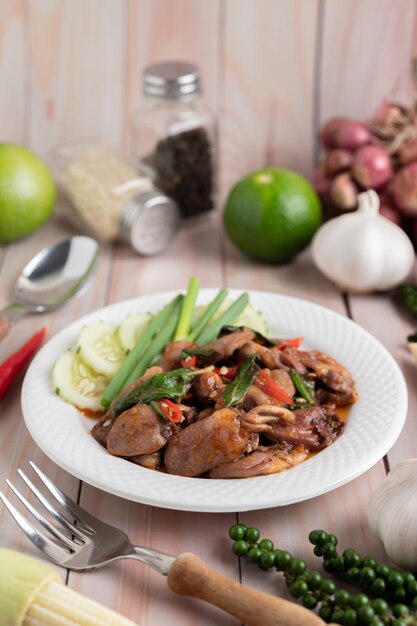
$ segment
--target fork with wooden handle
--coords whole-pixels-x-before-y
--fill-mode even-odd
[[[0,498],[25,534],[50,560],[68,569],[85,570],[101,567],[123,558],[136,558],[167,577],[168,586],[176,593],[201,599],[224,610],[249,626],[323,626],[324,622],[315,614],[302,607],[287,601],[236,583],[214,571],[196,556],[186,552],[176,557],[156,550],[132,545],[124,531],[99,520],[80,507],[59,489],[50,480],[32,461],[32,468],[58,504],[52,504],[22,470],[18,470],[19,475],[57,523],[53,524],[29,502],[10,481],[6,481],[13,492],[49,535],[41,531],[25,518],[5,495],[0,492]],[[63,515],[65,511],[70,515]]]

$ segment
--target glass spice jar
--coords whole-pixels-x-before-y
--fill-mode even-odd
[[[217,145],[217,124],[213,114],[202,101],[199,68],[188,62],[163,62],[149,65],[144,72],[144,97],[142,105],[134,115],[132,120],[134,143],[133,149],[136,157],[154,169],[158,186],[177,202],[183,218],[189,218],[212,211],[215,205],[216,163]]]
[[[76,228],[104,242],[122,240],[129,243],[136,252],[143,255],[153,255],[164,250],[171,241],[180,221],[180,215],[176,203],[159,189],[155,187],[149,168],[142,167],[140,172],[110,146],[100,142],[62,146],[53,152],[53,162],[63,214]]]

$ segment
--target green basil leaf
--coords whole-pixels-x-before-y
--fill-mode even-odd
[[[242,364],[238,371],[237,375],[233,381],[227,385],[224,391],[224,400],[225,406],[229,407],[238,403],[244,395],[252,383],[259,370],[259,367],[256,362],[257,356],[256,354],[250,357],[246,362]]]

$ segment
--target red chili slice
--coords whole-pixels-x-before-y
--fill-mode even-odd
[[[183,420],[183,416],[181,412],[180,408],[177,404],[166,398],[156,401],[157,406],[163,414],[165,418],[174,423],[179,423]]]
[[[282,349],[288,347],[299,347],[302,343],[304,339],[303,337],[297,337],[299,338],[290,339],[283,342],[274,346],[274,347],[278,349]]]
[[[42,343],[43,340],[46,333],[46,328],[44,327],[35,334],[16,352],[9,357],[5,362],[0,365],[0,399],[3,398],[10,387],[19,374],[31,359]]]
[[[262,369],[257,375],[254,380],[254,384],[269,396],[287,404],[293,405],[295,404],[291,396],[274,381],[270,375],[266,374]]]
[[[236,367],[231,367],[223,366],[222,367],[218,367],[214,368],[213,372],[223,377],[231,380],[235,378],[239,369]]]
[[[181,365],[183,368],[190,367],[196,367],[197,357],[196,355],[189,355],[185,357],[187,358],[181,360]]]

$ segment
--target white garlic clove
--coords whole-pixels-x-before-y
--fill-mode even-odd
[[[383,542],[386,552],[393,562],[405,569],[415,571],[417,566],[417,458],[411,458],[403,461],[393,468],[383,483],[376,491],[371,500],[368,510],[368,523],[373,533]]]
[[[334,282],[343,290],[361,293],[390,289],[405,279],[411,270],[414,263],[414,249],[408,237],[402,229],[379,214],[379,197],[375,191],[371,190],[358,196],[359,206],[358,210],[326,222],[317,232],[312,242],[312,258],[317,268],[327,277]]]

